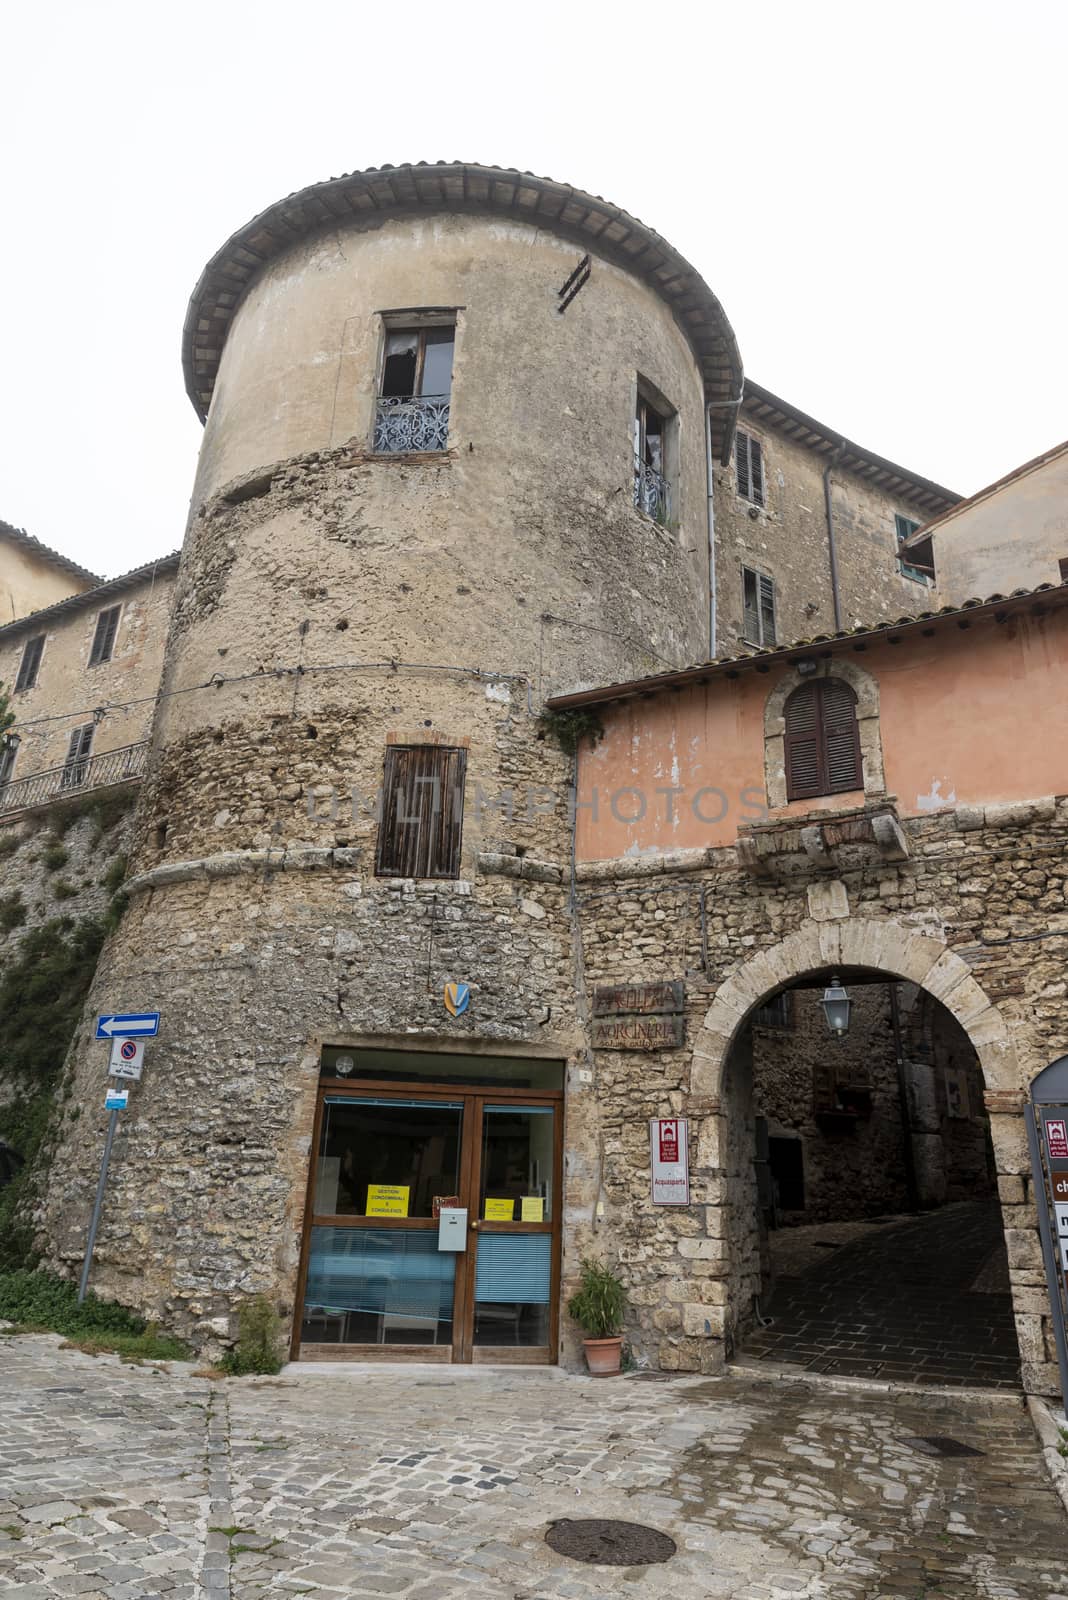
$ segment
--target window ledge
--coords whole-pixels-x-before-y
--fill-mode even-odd
[[[418,464],[451,461],[453,453],[451,447],[444,450],[434,451],[378,452],[371,450],[365,452],[361,459],[367,461]]]

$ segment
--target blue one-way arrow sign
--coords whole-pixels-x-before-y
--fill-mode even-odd
[[[102,1014],[97,1017],[95,1038],[100,1039],[110,1039],[120,1037],[155,1037],[159,1032],[160,1012],[141,1013]]]

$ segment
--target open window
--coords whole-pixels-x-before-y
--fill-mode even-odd
[[[857,698],[849,684],[837,678],[824,678],[806,683],[791,693],[784,707],[785,733],[784,745],[787,797],[789,801],[858,790],[864,787],[862,758],[857,715]]]
[[[672,514],[672,497],[670,483],[672,472],[670,457],[672,446],[671,432],[675,416],[664,402],[652,396],[644,385],[639,382],[633,427],[634,469],[633,502],[635,507],[658,522],[667,524]]]
[[[774,646],[776,642],[775,588],[772,577],[743,566],[743,636],[747,642],[764,647]]]
[[[455,323],[386,328],[373,447],[376,453],[440,452],[447,449],[455,336]]]
[[[895,524],[898,552],[898,569],[903,576],[924,583],[933,582],[935,576],[934,563],[933,540],[929,538],[919,541],[910,547],[908,543],[919,530],[922,525],[896,513]]]

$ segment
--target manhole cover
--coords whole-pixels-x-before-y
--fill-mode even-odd
[[[932,1436],[917,1436],[904,1439],[903,1443],[927,1455],[946,1457],[980,1457],[986,1453],[949,1436],[934,1435]]]
[[[556,1552],[586,1563],[624,1567],[665,1562],[676,1553],[676,1544],[670,1537],[656,1529],[629,1522],[603,1519],[563,1520],[553,1523],[546,1535],[547,1544]]]

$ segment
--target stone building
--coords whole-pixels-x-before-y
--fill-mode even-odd
[[[763,1282],[760,1178],[745,1016],[833,962],[858,981],[896,985],[912,1050],[907,1148],[930,1193],[950,1194],[970,1160],[947,1134],[949,1062],[922,994],[945,1000],[983,1066],[1031,1382],[1048,1376],[1019,1133],[1023,1061],[1049,1060],[1062,1019],[1058,995],[1027,996],[1042,1013],[1018,1059],[947,924],[998,915],[989,875],[1007,845],[1029,856],[1055,846],[1062,823],[1053,749],[1035,744],[1004,797],[959,728],[911,737],[911,694],[935,718],[957,680],[998,698],[999,670],[959,661],[957,620],[917,625],[900,653],[877,623],[931,606],[929,576],[902,556],[902,541],[957,497],[851,444],[744,379],[724,310],[695,270],[652,230],[605,201],[524,173],[445,164],[376,170],[317,185],[270,208],[221,247],[195,289],[184,333],[187,386],[206,428],[167,639],[121,925],[106,945],[67,1074],[68,1107],[38,1225],[49,1260],[68,1271],[81,1259],[102,1134],[105,1054],[87,1028],[95,1010],[159,1008],[164,1020],[120,1128],[94,1270],[94,1283],[209,1345],[232,1337],[235,1305],[258,1291],[271,1297],[303,1358],[374,1351],[442,1360],[579,1361],[578,1333],[559,1309],[589,1250],[619,1261],[632,1295],[630,1338],[639,1360],[668,1368],[711,1369],[744,1333]],[[778,643],[859,620],[870,630],[816,646],[819,674],[845,651],[863,695],[864,786],[800,826],[758,698],[797,669]],[[675,986],[686,1036],[671,1048],[640,1053],[606,1047],[605,995],[655,978]],[[659,1208],[649,1201],[649,1116],[689,1116],[695,1184],[689,1205]],[[1004,626],[985,611],[971,635],[1012,640],[1012,671],[1048,694],[1045,624],[1013,603]],[[1064,889],[1043,856],[1043,881],[1005,902],[1006,938]],[[651,794],[718,786],[728,795],[722,818],[674,814]],[[616,798],[634,759],[651,792],[637,832]],[[438,1250],[438,1210],[467,1208],[463,1250]],[[902,667],[880,696],[856,662],[869,647]],[[678,697],[663,673],[691,683],[689,726],[656,721]],[[1043,958],[1018,971],[1014,944],[1006,981],[1054,984]],[[763,1113],[785,1138],[788,1107],[769,1096]],[[581,745],[578,823],[567,801]]]
[[[24,613],[0,628],[0,678],[15,718],[0,754],[0,817],[11,816],[56,798],[68,798],[74,792],[141,776],[160,675],[178,557],[173,554],[110,581],[98,581]],[[5,562],[0,562],[0,574],[9,572]]]
[[[902,552],[902,562],[917,561],[937,568],[937,595],[943,603],[958,604],[976,596],[1068,580],[1068,441],[1027,462],[974,495],[941,513],[910,537]]]
[[[598,714],[604,737],[583,747],[579,769],[575,875],[586,981],[596,986],[685,979],[686,1043],[650,1058],[625,1053],[598,1061],[600,1094],[618,1204],[642,1186],[642,1119],[670,1110],[693,1124],[693,1207],[629,1220],[631,1275],[644,1337],[662,1366],[702,1367],[745,1337],[768,1286],[767,1246],[756,1115],[801,1145],[791,1172],[815,1166],[818,1209],[831,1216],[841,1196],[827,1169],[851,1171],[880,1209],[909,1202],[903,1183],[910,1170],[918,1204],[986,1192],[990,1176],[979,1090],[988,1116],[1025,1383],[1034,1388],[1057,1386],[1023,1115],[1029,1082],[1068,1045],[1068,1008],[1061,942],[1068,935],[1063,674],[1068,663],[1068,585],[918,618],[551,700],[558,712]],[[786,1073],[769,1061],[768,1009],[781,995],[810,1008],[833,974],[860,994],[856,1050],[786,1051]],[[883,1012],[888,980],[900,991],[898,1038],[890,1056],[902,1078],[892,1116],[871,1117],[888,1079]]]
[[[0,519],[0,626],[90,588],[100,581],[96,576],[68,558],[44,545],[34,537]]]

